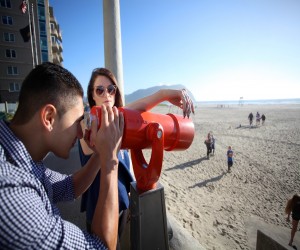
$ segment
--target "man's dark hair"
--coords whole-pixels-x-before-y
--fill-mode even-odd
[[[74,75],[66,69],[58,65],[49,62],[45,62],[35,67],[27,76],[23,82],[21,87],[18,107],[15,115],[13,119],[15,123],[23,124],[30,120],[39,109],[46,104],[50,104],[54,105],[58,112],[58,115],[61,116],[69,109],[73,107],[76,103],[76,97],[78,96],[83,97],[83,91],[82,87]]]

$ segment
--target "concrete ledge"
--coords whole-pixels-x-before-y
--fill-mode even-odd
[[[181,226],[173,216],[168,213],[167,216],[173,231],[173,237],[170,241],[169,244],[170,250],[196,250],[194,249],[200,250],[204,250],[206,249],[202,246],[200,244],[186,229]]]
[[[257,241],[262,241],[258,236],[258,230],[262,238],[268,241],[273,240],[271,241],[276,241],[280,245],[284,247],[279,249],[294,249],[287,245],[290,239],[291,227],[289,228],[279,226],[271,224],[265,223],[261,218],[251,215],[245,219],[246,230],[248,238],[248,245],[250,250],[261,249],[267,250],[272,249],[278,249],[271,247],[258,248]],[[297,230],[294,240],[293,245],[300,247],[300,232]],[[265,244],[263,243],[258,243],[259,244]]]
[[[261,231],[259,230],[257,230],[257,237],[256,250],[265,250],[269,249],[276,250],[288,250],[288,248],[282,245],[274,239],[270,237]]]

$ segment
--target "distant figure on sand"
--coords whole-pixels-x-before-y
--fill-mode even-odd
[[[285,210],[285,212],[287,215],[287,221],[290,221],[290,216],[292,213],[292,223],[291,236],[290,240],[288,244],[290,246],[292,246],[293,241],[295,234],[297,230],[298,225],[300,218],[300,196],[297,194],[295,194],[292,198],[288,200]]]
[[[214,156],[215,150],[215,139],[213,135],[211,135],[211,151]]]
[[[263,113],[261,117],[262,121],[262,125],[264,125],[266,118],[266,117]]]
[[[253,123],[253,117],[254,117],[252,112],[251,112],[248,117],[250,125],[251,127]]]
[[[261,120],[260,114],[258,111],[256,114],[256,126],[259,125],[260,125],[260,118]]]
[[[207,148],[207,159],[209,159],[209,154],[210,154],[212,150],[211,145],[211,135],[212,134],[208,133],[207,137],[204,142]]]
[[[228,146],[227,155],[228,168],[228,172],[231,172],[231,168],[233,165],[233,151],[231,146]]]

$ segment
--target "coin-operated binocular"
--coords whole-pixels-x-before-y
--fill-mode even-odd
[[[135,176],[137,184],[137,188],[141,191],[147,191],[156,187],[157,182],[160,177],[163,159],[163,150],[169,151],[176,150],[186,150],[191,144],[194,137],[194,125],[191,120],[180,115],[170,114],[160,114],[148,112],[144,112],[123,108],[118,108],[119,112],[123,113],[124,117],[124,130],[121,148],[124,149],[131,149],[131,157]],[[100,128],[101,114],[101,107],[95,105],[91,110],[91,115],[98,118],[98,125]],[[152,149],[150,161],[147,163],[143,155],[142,149],[148,149]]]

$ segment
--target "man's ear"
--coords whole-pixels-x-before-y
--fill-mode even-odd
[[[42,109],[40,114],[41,116],[41,120],[43,125],[48,131],[52,131],[54,122],[57,117],[57,111],[55,107],[51,104],[46,104]]]

